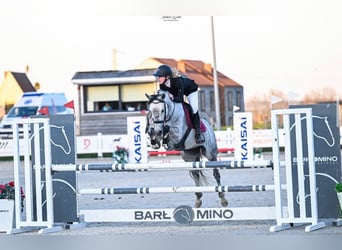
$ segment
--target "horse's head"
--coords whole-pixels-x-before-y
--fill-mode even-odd
[[[148,109],[150,118],[148,118],[148,123],[150,124],[147,129],[149,133],[150,137],[162,142],[163,146],[168,149],[176,148],[178,143],[182,138],[184,134],[187,129],[187,124],[185,123],[185,119],[183,107],[181,103],[174,103],[168,91],[159,90],[156,94],[150,95],[146,95],[148,99]]]
[[[165,93],[161,94],[157,93],[158,94],[147,95],[146,93],[146,95],[148,99],[148,112],[149,132],[150,133],[160,138],[162,137],[163,133],[163,127],[165,123],[166,117],[166,107],[164,99],[165,99]]]
[[[146,131],[150,137],[151,141],[152,148],[160,148],[160,140],[165,140],[166,136],[166,131],[167,125],[165,124],[167,115],[167,106],[165,102],[166,93],[162,93],[158,92],[157,94],[153,94],[151,95],[145,94],[148,99],[148,103],[147,126]]]

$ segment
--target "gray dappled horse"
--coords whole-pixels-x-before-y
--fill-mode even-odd
[[[152,148],[157,149],[161,147],[161,142],[166,150],[179,150],[184,161],[189,162],[193,162],[200,161],[203,155],[205,157],[210,161],[217,161],[217,156],[218,152],[216,138],[213,130],[210,125],[205,119],[201,119],[201,129],[205,139],[204,144],[196,144],[194,136],[195,131],[191,122],[191,118],[190,105],[183,103],[176,103],[171,100],[168,92],[159,90],[157,94],[147,95],[145,96],[149,99],[148,104],[147,125],[146,130],[150,138]],[[196,186],[201,186],[207,184],[207,180],[202,170],[190,170],[190,175],[194,181]],[[221,178],[219,170],[215,168],[213,171],[213,175],[216,181],[217,185],[221,185]],[[226,207],[228,202],[223,191],[218,193],[222,206]],[[196,196],[195,207],[200,207],[202,204],[202,193],[196,192]]]

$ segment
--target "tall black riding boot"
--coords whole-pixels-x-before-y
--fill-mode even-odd
[[[193,121],[195,129],[195,140],[197,144],[201,144],[205,142],[205,140],[203,134],[201,133],[200,126],[200,119],[199,114],[197,111],[194,115],[193,113]]]

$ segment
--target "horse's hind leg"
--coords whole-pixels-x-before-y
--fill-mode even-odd
[[[221,204],[223,207],[227,207],[228,205],[228,201],[225,197],[225,193],[223,192],[218,192],[218,195],[220,199],[221,203]],[[218,169],[213,169],[213,175],[216,181],[219,186],[221,185],[221,178],[220,173]]]
[[[195,204],[195,208],[197,208],[201,207],[202,203],[201,197],[202,199],[203,193],[201,192],[197,192],[195,193],[196,197]]]

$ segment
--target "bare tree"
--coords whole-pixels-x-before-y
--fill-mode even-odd
[[[270,128],[271,116],[271,109],[285,109],[289,108],[289,97],[281,91],[276,89],[273,89],[261,96],[256,96],[246,101],[246,111],[252,112],[253,116],[253,123],[255,129],[259,129]],[[310,92],[301,100],[296,101],[297,104],[313,104],[323,102],[336,102],[337,94],[335,89],[331,88],[324,88],[320,89],[317,89]],[[278,97],[281,101],[271,104],[272,96]]]
[[[332,102],[336,101],[337,96],[336,91],[335,89],[331,88],[323,88],[319,89],[313,90],[304,96],[303,101],[304,104],[309,104],[313,103],[326,102],[332,101]]]
[[[273,90],[272,88],[272,90],[265,94],[261,96],[256,96],[252,98],[246,102],[246,110],[253,113],[253,120],[254,128],[270,128],[271,116],[271,109],[287,108],[287,99],[285,95],[285,94],[278,90]],[[275,103],[271,105],[272,96],[275,96],[281,99],[281,101],[277,103]]]

